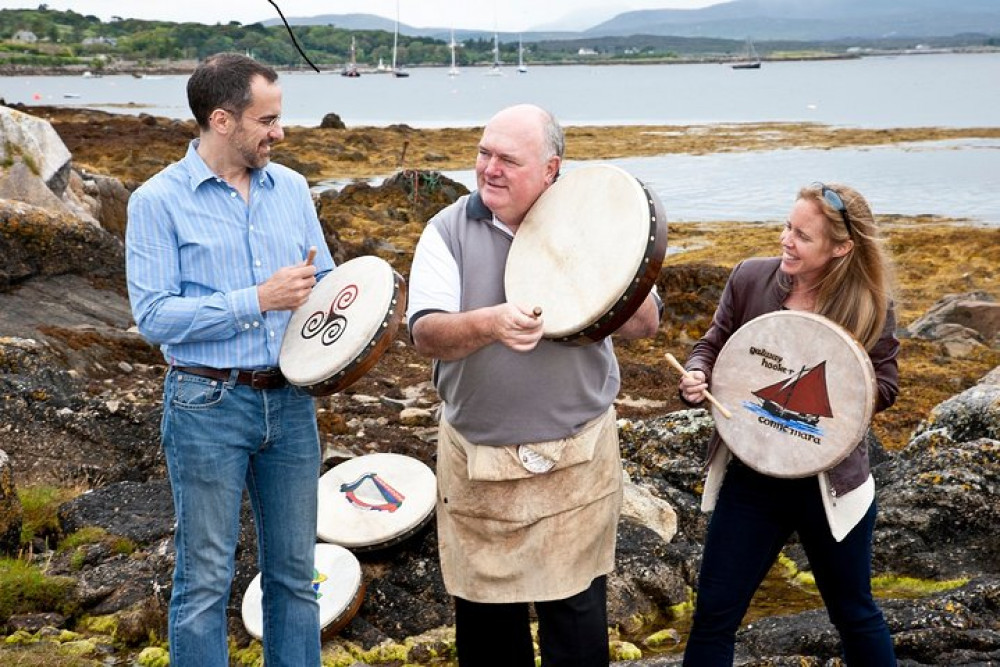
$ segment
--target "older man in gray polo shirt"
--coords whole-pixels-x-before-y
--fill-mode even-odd
[[[542,339],[542,319],[505,299],[503,275],[512,240],[531,205],[558,177],[564,149],[563,131],[551,114],[530,104],[503,109],[488,122],[478,147],[477,190],[443,210],[429,222],[417,246],[410,277],[409,328],[418,352],[434,359],[434,383],[443,401],[438,450],[438,526],[440,555],[446,588],[455,597],[458,658],[462,665],[534,666],[534,654],[529,624],[529,602],[535,603],[543,665],[582,667],[608,664],[606,574],[613,569],[616,527],[621,505],[621,472],[613,401],[620,388],[620,375],[610,338],[585,346],[567,346]],[[654,336],[659,322],[658,298],[652,292],[616,335],[627,339]]]

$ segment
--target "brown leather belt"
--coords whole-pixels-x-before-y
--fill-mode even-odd
[[[259,390],[280,388],[286,386],[287,380],[278,368],[263,370],[239,370],[236,376],[236,383],[249,386]],[[228,382],[232,375],[232,369],[219,369],[207,367],[187,367],[175,366],[176,370],[195,375]]]

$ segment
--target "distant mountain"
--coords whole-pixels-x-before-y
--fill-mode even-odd
[[[577,13],[523,34],[526,41],[534,41],[640,35],[740,39],[750,35],[756,40],[792,40],[815,41],[876,38],[949,36],[967,33],[1000,35],[1000,0],[734,0],[698,9],[684,10],[669,9],[630,11],[583,30],[585,15]],[[331,25],[350,30],[393,30],[393,20],[369,14],[329,14],[311,17],[287,17],[290,25]],[[415,27],[400,23],[400,35],[449,39],[449,27]],[[455,30],[456,39],[481,38],[493,31]],[[517,33],[501,33],[501,41],[517,41]],[[280,25],[280,19],[268,19],[263,25]]]
[[[736,38],[751,35],[758,40],[827,40],[863,38],[947,36],[965,33],[1000,34],[1000,2],[996,0],[735,0],[729,2],[691,10],[644,10],[623,13],[586,31],[585,36],[611,36],[641,34],[698,37]]]
[[[296,17],[286,16],[289,25],[328,25],[349,30],[380,30],[392,32],[394,28],[394,20],[379,16],[370,14],[350,13],[352,14],[327,14],[308,17]],[[400,22],[399,26],[400,34],[416,36],[423,35],[422,31]],[[264,26],[282,25],[281,18],[274,18],[260,22]]]
[[[542,24],[535,25],[530,29],[531,33],[541,32],[545,33],[558,32],[579,32],[587,30],[599,24],[610,20],[620,13],[620,9],[616,9],[607,7],[586,7],[575,10],[568,14],[561,17],[557,20]]]
[[[377,15],[353,13],[336,15],[329,14],[305,17],[286,17],[290,26],[311,25],[333,26],[348,30],[380,30],[392,33],[395,21]],[[564,39],[580,37],[584,33],[567,30],[547,30],[540,28],[530,33],[517,33],[499,32],[500,40],[504,42],[516,42],[520,34],[531,35],[532,42],[542,39]],[[450,37],[451,27],[414,27],[401,22],[399,26],[399,34],[413,37],[428,37],[447,41]],[[457,40],[462,41],[469,39],[492,39],[493,31],[488,29],[479,30],[455,29],[454,33]],[[265,26],[283,25],[281,19],[277,18],[259,22]]]

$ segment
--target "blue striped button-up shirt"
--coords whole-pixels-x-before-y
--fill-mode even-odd
[[[283,267],[302,263],[311,245],[319,249],[315,262],[319,279],[334,267],[305,178],[276,163],[252,171],[249,202],[210,170],[196,150],[199,140],[193,140],[185,157],[157,174],[134,192],[129,200],[126,251],[128,289],[134,318],[141,334],[151,342],[160,345],[167,362],[175,365],[250,369],[277,366],[283,333],[291,316],[290,310],[261,313],[256,288]]]

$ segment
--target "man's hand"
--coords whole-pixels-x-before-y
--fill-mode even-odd
[[[542,336],[543,330],[542,316],[535,316],[533,312],[524,310],[510,303],[495,305],[492,315],[493,324],[492,329],[495,340],[516,351],[529,351],[535,348]]]
[[[411,333],[417,352],[425,356],[446,361],[461,359],[488,345],[497,342],[517,351],[526,352],[535,348],[542,336],[542,318],[508,303],[457,313],[433,312],[418,319]]]
[[[305,303],[317,281],[315,277],[316,267],[306,261],[300,264],[281,268],[266,281],[258,286],[258,299],[261,312],[284,310],[294,310]]]

